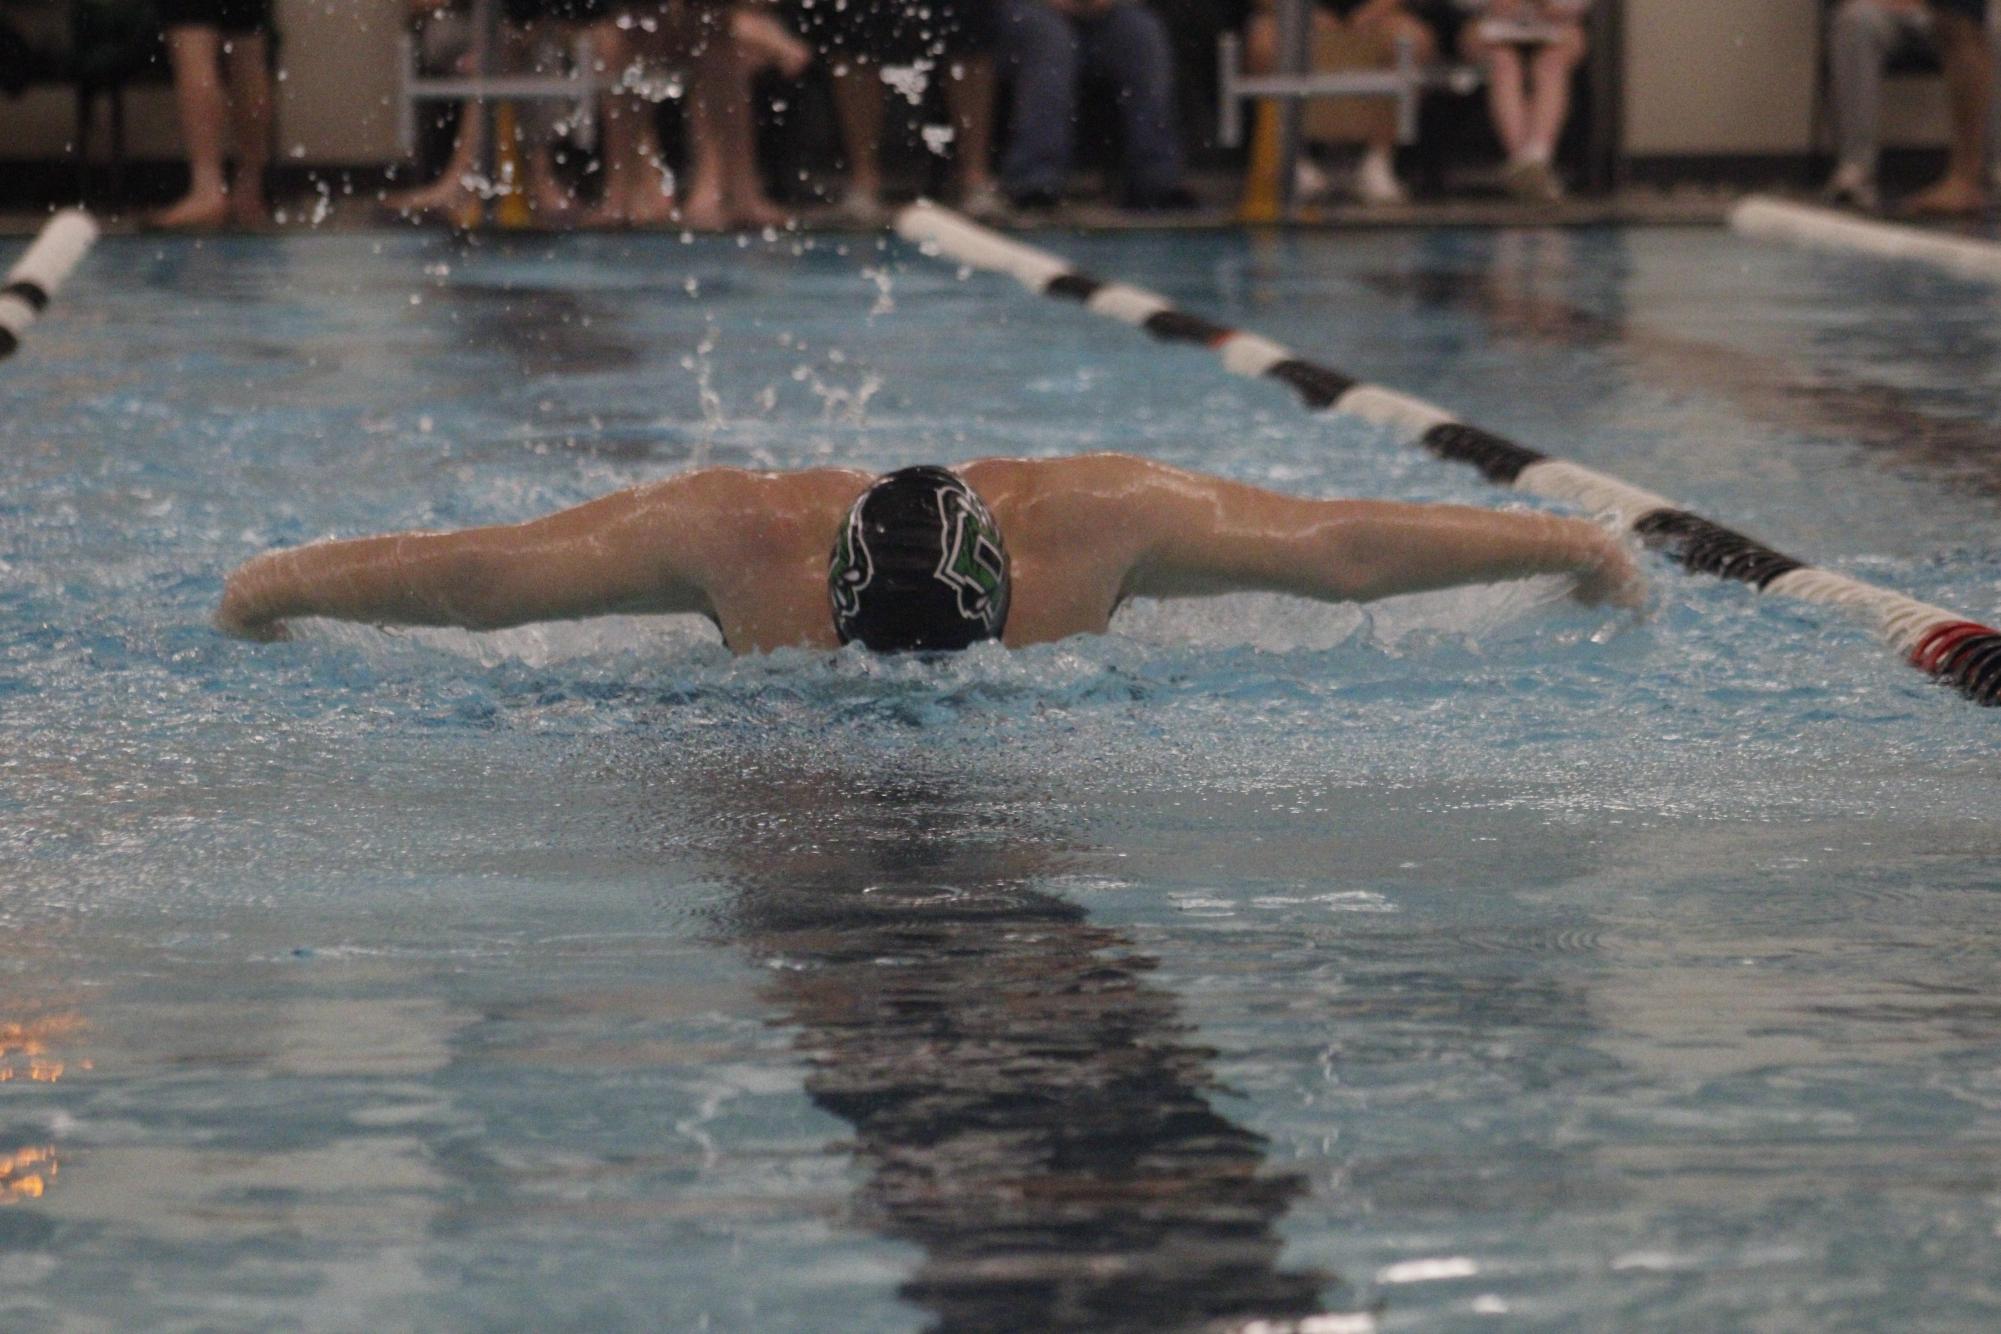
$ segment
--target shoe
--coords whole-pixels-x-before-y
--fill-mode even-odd
[[[1129,212],[1150,213],[1186,212],[1198,208],[1201,202],[1187,189],[1177,186],[1164,189],[1128,191],[1120,202],[1121,208]]]
[[[1880,196],[1872,175],[1865,167],[1849,164],[1838,167],[1822,193],[1825,202],[1838,206],[1846,206],[1872,213],[1879,212],[1881,208]]]
[[[1521,202],[1548,204],[1560,202],[1564,197],[1564,189],[1560,180],[1549,164],[1531,159],[1515,159],[1504,168],[1502,179],[1504,187],[1510,195]]]
[[[1409,204],[1408,192],[1396,176],[1393,164],[1387,155],[1368,153],[1363,158],[1357,171],[1355,181],[1356,192],[1361,201],[1367,205],[1385,207]]]
[[[1320,166],[1309,158],[1302,156],[1295,165],[1294,180],[1295,199],[1300,202],[1315,202],[1324,199],[1333,192],[1334,185],[1332,180]]]

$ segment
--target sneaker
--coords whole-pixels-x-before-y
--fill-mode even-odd
[[[1823,197],[1827,203],[1839,206],[1846,206],[1873,213],[1880,211],[1881,201],[1873,176],[1865,167],[1854,164],[1846,164],[1837,168],[1823,192]]]
[[[1334,183],[1325,170],[1310,158],[1303,156],[1296,161],[1294,176],[1294,193],[1296,201],[1309,202],[1323,200],[1333,192]]]
[[[1410,203],[1408,192],[1396,176],[1393,163],[1387,155],[1370,152],[1363,157],[1356,175],[1355,186],[1357,194],[1363,203],[1373,206],[1398,206]]]

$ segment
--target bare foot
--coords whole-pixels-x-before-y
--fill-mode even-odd
[[[238,194],[231,197],[229,205],[230,222],[236,228],[253,231],[265,229],[271,225],[271,214],[268,204],[261,195]]]
[[[1900,211],[1913,217],[1963,217],[1983,213],[1988,202],[1985,192],[1978,183],[1949,177],[1904,202]]]
[[[178,230],[209,230],[220,228],[229,220],[230,208],[228,195],[221,193],[191,193],[169,207],[151,216],[148,220],[149,225],[156,228]]]
[[[733,226],[747,230],[761,230],[767,228],[783,228],[789,221],[789,216],[775,204],[760,195],[737,201],[730,211],[730,221]]]
[[[579,202],[574,194],[559,186],[551,185],[545,188],[538,188],[531,197],[531,210],[537,223],[546,226],[567,224],[575,221],[582,212]]]
[[[483,206],[476,194],[454,183],[383,198],[382,209],[412,224],[434,223],[454,227],[476,226]]]
[[[676,196],[669,190],[656,187],[650,188],[643,187],[627,199],[623,212],[630,224],[636,226],[666,226],[674,221],[678,208]]]
[[[691,230],[712,232],[730,230],[733,220],[720,195],[706,192],[688,198],[683,204],[679,212],[679,219],[683,226]]]
[[[382,210],[404,214],[421,213],[450,208],[466,195],[464,188],[457,180],[442,178],[429,185],[383,195],[379,202]]]

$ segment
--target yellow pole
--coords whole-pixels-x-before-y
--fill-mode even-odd
[[[515,103],[505,101],[495,110],[494,131],[497,140],[495,157],[496,175],[495,221],[501,228],[525,228],[532,225],[533,220],[525,188]]]
[[[1244,193],[1240,207],[1240,221],[1250,224],[1270,224],[1281,220],[1280,161],[1280,107],[1275,101],[1261,100],[1256,103],[1250,151],[1246,172]]]

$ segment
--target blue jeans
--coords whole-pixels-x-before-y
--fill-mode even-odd
[[[1115,88],[1124,130],[1125,173],[1129,191],[1142,196],[1158,195],[1179,187],[1183,161],[1173,111],[1173,63],[1168,34],[1158,15],[1137,0],[1128,0],[1093,18],[1075,19],[1058,13],[1039,0],[1002,0],[1002,55],[1013,81],[1013,123],[1002,165],[1003,182],[1011,194],[1062,192],[1072,161],[1080,77],[1089,71],[1107,78]]]

